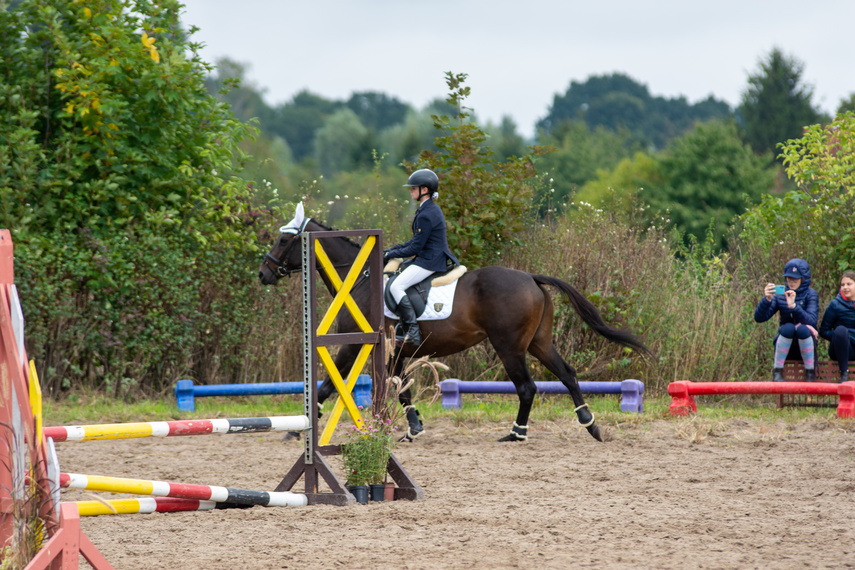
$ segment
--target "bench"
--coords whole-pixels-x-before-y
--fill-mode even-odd
[[[462,404],[462,393],[484,393],[517,394],[516,388],[511,381],[465,381],[457,379],[448,379],[440,382],[443,409],[461,408]],[[644,385],[640,380],[630,379],[618,382],[579,382],[581,392],[589,394],[621,394],[621,411],[641,413],[643,410],[643,397]],[[562,382],[555,381],[535,382],[537,393],[568,394],[569,392]]]
[[[803,394],[778,394],[777,399],[777,404],[779,408],[787,406],[804,407],[837,407],[838,399],[832,396],[811,395]],[[840,378],[839,367],[836,361],[817,361],[815,365],[816,382],[839,383]],[[805,382],[805,372],[802,361],[788,360],[784,363],[783,375],[787,382]],[[855,370],[855,362],[849,362],[849,370]]]

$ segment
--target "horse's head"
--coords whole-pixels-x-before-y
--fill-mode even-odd
[[[275,242],[273,248],[266,255],[259,269],[259,278],[264,285],[276,284],[280,278],[302,270],[302,259],[300,243],[300,237],[311,219],[305,217],[302,202],[296,208],[295,216],[287,225],[280,227],[280,235]]]

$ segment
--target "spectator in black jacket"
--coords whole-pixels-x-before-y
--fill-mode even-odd
[[[829,358],[838,362],[841,382],[849,381],[848,370],[848,363],[851,357],[855,355],[855,271],[848,270],[843,272],[840,281],[840,289],[837,295],[829,304],[824,313],[819,332],[820,336],[830,341],[829,350]]]

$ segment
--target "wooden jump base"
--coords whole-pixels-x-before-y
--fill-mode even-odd
[[[76,474],[60,473],[60,487],[66,488],[117,493],[145,495],[220,502],[239,505],[280,506],[307,506],[307,497],[303,494],[284,492],[274,492],[256,491],[215,486],[184,484],[132,479]]]
[[[668,387],[668,394],[673,398],[669,409],[672,415],[687,415],[697,411],[697,406],[693,396],[706,395],[761,394],[793,394],[838,396],[837,416],[841,418],[855,418],[855,382],[847,382],[838,384],[816,382],[812,383],[802,382],[701,382],[680,381],[671,383]]]
[[[268,417],[229,419],[213,419],[107,424],[75,426],[45,427],[44,436],[53,438],[55,442],[124,439],[212,434],[225,434],[278,431],[306,431],[312,426],[307,416],[276,416]]]
[[[448,379],[439,383],[442,394],[442,408],[447,409],[461,408],[462,404],[462,393],[483,393],[516,394],[516,388],[512,382],[504,381],[464,381],[457,379]],[[593,394],[621,394],[621,411],[643,413],[643,399],[644,384],[638,380],[631,379],[618,382],[578,382],[582,393]],[[555,381],[535,382],[537,389],[537,393],[568,394],[569,392],[562,382]]]
[[[253,396],[265,395],[302,394],[304,390],[304,382],[284,382],[240,384],[195,385],[192,380],[179,380],[176,384],[174,391],[179,411],[195,412],[195,398],[208,397]],[[353,390],[353,396],[357,405],[366,408],[370,407],[372,402],[371,392],[372,388],[370,375],[362,374],[357,377],[356,385]],[[318,382],[318,387],[322,384]]]

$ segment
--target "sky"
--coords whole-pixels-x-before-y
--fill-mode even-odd
[[[814,89],[813,103],[829,114],[855,90],[855,46],[847,34],[855,17],[855,2],[848,0],[739,0],[695,1],[577,0],[434,0],[430,2],[395,0],[183,0],[182,23],[200,28],[191,39],[204,45],[199,54],[210,64],[224,56],[248,66],[245,81],[261,90],[269,105],[280,105],[304,89],[333,100],[346,100],[355,91],[379,91],[420,109],[436,97],[446,97],[445,72],[466,73],[471,95],[467,102],[481,122],[513,118],[521,134],[532,137],[536,121],[547,114],[555,95],[564,94],[572,81],[583,82],[591,76],[621,72],[646,85],[653,96],[686,97],[691,104],[711,95],[735,108],[746,90],[749,75],[758,73],[760,63],[775,47],[804,64],[802,80]]]

